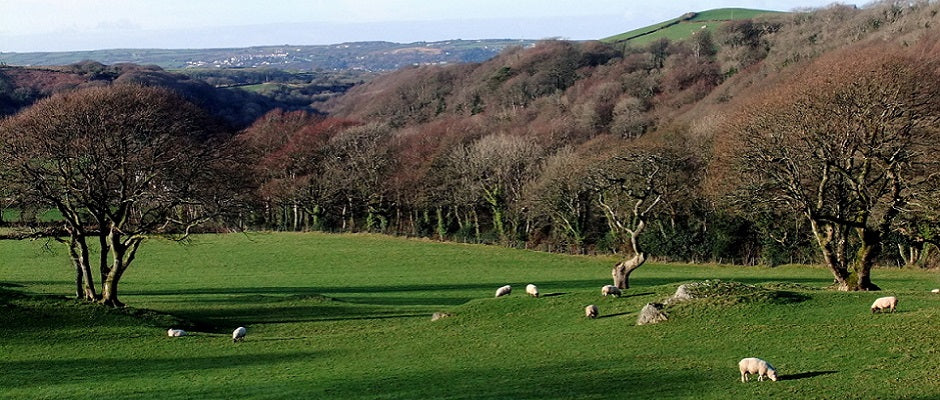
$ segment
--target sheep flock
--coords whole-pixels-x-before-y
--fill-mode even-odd
[[[778,381],[777,369],[767,361],[756,357],[748,357],[740,360],[738,364],[741,382],[749,382],[749,375],[757,375],[757,381],[762,381],[766,378],[774,381]],[[888,311],[894,312],[897,308],[898,300],[896,296],[879,297],[873,302],[870,308],[872,313]],[[621,297],[622,290],[612,285],[603,285],[600,292],[604,296]],[[584,314],[586,318],[591,319],[599,318],[599,310],[596,304],[592,304],[584,307]],[[236,343],[245,339],[247,332],[246,327],[238,327],[232,333],[232,341]],[[495,297],[509,296],[512,291],[512,286],[507,284],[498,288],[495,293]],[[172,328],[167,330],[167,336],[172,337],[183,337],[189,334],[183,329]],[[526,294],[535,298],[539,297],[539,288],[534,284],[527,284],[525,290]],[[432,317],[432,321],[454,316],[450,313],[436,312]],[[932,289],[931,293],[940,293],[940,289]]]

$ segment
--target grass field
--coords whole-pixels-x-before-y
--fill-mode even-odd
[[[613,258],[564,256],[493,247],[450,244],[367,235],[281,234],[199,236],[189,246],[157,241],[146,242],[136,263],[125,276],[122,299],[134,309],[117,311],[60,299],[73,285],[64,247],[50,253],[41,242],[0,241],[0,399],[158,398],[163,399],[284,399],[307,398],[376,399],[634,398],[641,399],[817,398],[822,399],[937,399],[940,395],[937,362],[940,357],[940,296],[928,292],[940,284],[940,274],[892,269],[875,270],[874,280],[885,289],[883,293],[840,293],[814,289],[830,283],[826,270],[789,265],[775,268],[647,264],[633,274],[632,287],[620,298],[603,298],[598,288],[608,282]],[[647,302],[663,300],[682,282],[707,279],[732,280],[747,283],[790,282],[802,301],[778,303],[697,300],[671,310],[671,320],[660,325],[634,326],[638,310]],[[778,368],[779,382],[738,382],[737,360],[751,356],[766,358]],[[871,315],[867,309],[875,297],[889,294],[901,299],[898,313]],[[242,324],[249,329],[246,341],[233,345],[228,332]],[[181,338],[166,338],[170,326],[187,326],[193,335]],[[602,318],[587,321],[583,316],[584,305],[597,303]],[[544,297],[528,299],[522,291],[526,283],[537,283]],[[492,298],[496,287],[509,283],[515,288],[510,297]],[[431,323],[429,315],[438,310],[455,314]]]
[[[698,12],[694,17],[684,21],[677,18],[609,37],[600,40],[610,43],[628,43],[635,46],[643,46],[661,38],[665,38],[674,41],[683,40],[691,37],[694,33],[703,29],[713,31],[719,27],[722,22],[736,20],[749,19],[775,12],[773,11],[748,9],[740,8],[724,8]]]

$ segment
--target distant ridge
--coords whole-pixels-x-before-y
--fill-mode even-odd
[[[702,29],[714,30],[721,22],[749,19],[768,14],[781,13],[776,11],[739,8],[724,8],[698,12],[689,12],[679,17],[652,25],[636,29],[616,35],[601,39],[601,41],[608,43],[627,43],[640,45],[648,43],[661,38],[666,38],[672,40],[680,40],[690,37],[692,33]]]
[[[509,46],[528,47],[536,41],[530,40],[502,39],[481,40],[455,40],[432,42],[398,43],[380,41],[343,43],[328,45],[291,45],[204,49],[119,49],[64,52],[34,52],[24,53],[0,52],[0,64],[19,66],[48,66],[67,65],[87,60],[91,60],[110,65],[121,63],[149,64],[170,70],[189,68],[272,68],[301,71],[326,70],[350,70],[387,71],[407,66],[472,62],[481,62],[493,57]]]

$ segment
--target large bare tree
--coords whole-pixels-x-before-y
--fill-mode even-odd
[[[879,290],[871,280],[871,271],[881,252],[886,236],[911,209],[922,208],[937,188],[940,144],[940,64],[937,50],[921,46],[906,50],[889,44],[870,44],[822,58],[806,69],[804,74],[771,88],[772,95],[730,124],[729,131],[733,139],[724,143],[725,150],[733,154],[744,185],[745,201],[770,203],[791,208],[807,219],[824,261],[834,275],[835,287],[841,290]]]
[[[228,160],[224,138],[214,123],[199,109],[168,90],[127,85],[120,85],[76,91],[51,97],[5,121],[0,128],[0,155],[4,180],[11,184],[17,197],[60,210],[71,257],[76,269],[76,288],[78,297],[117,307],[123,305],[118,296],[118,285],[124,273],[133,262],[141,244],[149,234],[188,235],[191,228],[216,216],[235,202],[239,177],[231,173],[239,169]],[[91,266],[98,262],[102,291],[96,293]],[[89,240],[97,241],[98,259],[93,261]]]
[[[628,245],[629,258],[617,263],[611,271],[614,285],[622,289],[629,288],[629,275],[646,262],[649,255],[642,246],[640,239],[649,226],[651,218],[657,213],[677,202],[687,193],[696,191],[697,182],[696,163],[680,146],[667,146],[632,144],[628,148],[618,151],[594,168],[593,177],[597,204],[604,213],[612,236]]]

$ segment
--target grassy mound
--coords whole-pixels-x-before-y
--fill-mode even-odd
[[[758,303],[781,304],[795,303],[807,300],[809,296],[804,293],[808,288],[798,284],[775,282],[754,285],[733,281],[724,281],[716,279],[683,284],[688,294],[695,300],[705,300],[704,303],[711,305],[731,305],[741,303]],[[801,292],[794,291],[793,289],[801,290]],[[782,290],[785,288],[790,290]]]
[[[73,330],[88,329],[93,330],[97,327],[132,326],[168,328],[173,327],[187,329],[197,329],[199,324],[179,317],[157,311],[128,307],[117,309],[59,296],[24,293],[0,287],[0,335],[32,335],[53,332],[57,330]]]

